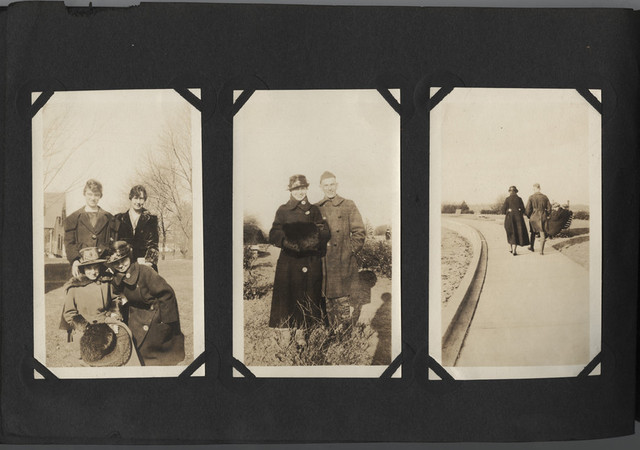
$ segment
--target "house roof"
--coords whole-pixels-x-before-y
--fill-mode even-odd
[[[56,218],[62,216],[62,212],[65,207],[65,193],[64,192],[60,193],[44,193],[44,228],[54,228],[56,222]]]

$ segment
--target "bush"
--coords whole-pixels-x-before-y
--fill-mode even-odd
[[[390,243],[387,241],[375,240],[366,240],[363,248],[356,256],[360,269],[368,269],[379,275],[391,278],[392,270],[392,251]]]
[[[250,246],[244,246],[243,259],[244,278],[243,291],[243,297],[245,300],[249,300],[261,298],[269,292],[273,285],[264,278],[264,276],[260,276],[254,273],[253,266],[258,256],[256,251],[251,250]]]
[[[474,214],[474,211],[469,209],[462,211],[461,214]]]
[[[499,211],[493,210],[494,209],[489,210],[485,209],[482,209],[480,212],[480,214],[485,214],[483,215],[492,214],[499,214]]]
[[[457,205],[448,204],[444,204],[441,209],[441,213],[446,214],[451,214],[455,213],[458,208]]]
[[[573,214],[573,219],[578,220],[589,220],[590,214],[589,216],[589,212],[585,211],[578,211]]]

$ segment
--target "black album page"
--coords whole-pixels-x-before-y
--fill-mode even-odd
[[[3,443],[426,442],[576,440],[632,434],[636,412],[639,224],[637,14],[627,9],[503,9],[141,3],[131,8],[70,8],[61,3],[15,3],[0,13],[3,123],[2,162],[1,430]]]

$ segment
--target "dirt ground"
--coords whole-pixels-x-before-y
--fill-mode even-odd
[[[391,360],[391,279],[379,276],[377,282],[371,291],[371,302],[363,305],[358,316],[357,338],[352,340],[353,347],[348,351],[360,353],[356,355],[349,355],[356,365],[389,365]],[[272,289],[260,299],[244,300],[244,363],[249,366],[286,366],[295,364],[283,353],[283,348],[286,344],[286,337],[282,331],[268,327],[272,295]],[[267,252],[254,262],[254,271],[263,282],[272,284],[275,274],[275,268],[279,252],[278,248],[270,246]]]
[[[46,344],[47,362],[47,367],[76,367],[84,365],[79,356],[79,335],[75,336],[73,342],[67,343],[67,332],[59,329],[60,320],[64,302],[64,295],[63,288],[61,287],[50,291],[45,294],[46,332],[47,340]],[[193,361],[193,299],[192,260],[175,259],[171,260],[159,261],[158,267],[159,273],[173,288],[176,294],[182,331],[185,336],[185,360],[179,365],[187,365]]]
[[[442,230],[441,253],[442,303],[445,304],[456,290],[465,275],[471,261],[473,253],[472,247],[468,240],[453,231],[443,227]]]

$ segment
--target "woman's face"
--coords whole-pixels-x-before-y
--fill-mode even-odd
[[[112,267],[119,272],[123,273],[127,271],[131,264],[130,259],[131,258],[127,257],[118,262]]]
[[[143,197],[133,196],[130,201],[131,205],[132,208],[137,212],[141,211],[144,206],[146,199],[147,198]]]
[[[299,187],[292,190],[291,189],[291,194],[295,200],[300,201],[304,199],[307,194],[308,188],[306,187]]]
[[[92,264],[84,267],[84,272],[85,276],[91,280],[95,280],[98,278],[100,271],[100,264]]]
[[[86,205],[92,208],[96,208],[100,199],[102,195],[98,192],[95,192],[90,190],[86,190],[84,193],[85,201],[86,201]]]

